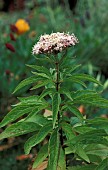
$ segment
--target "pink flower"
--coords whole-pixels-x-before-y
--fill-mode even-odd
[[[34,45],[33,49],[32,53],[33,51],[33,54],[52,54],[50,53],[56,54],[63,51],[64,50],[69,47],[74,46],[77,42],[78,44],[78,39],[76,38],[74,34],[64,33],[56,32],[58,33],[53,33],[49,35],[48,34],[42,35],[37,43],[37,44]]]

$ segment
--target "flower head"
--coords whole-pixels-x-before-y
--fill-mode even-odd
[[[19,35],[24,33],[28,31],[29,31],[30,27],[27,21],[23,19],[18,19],[16,23],[15,22],[15,26],[17,29],[17,34],[19,34]]]
[[[52,54],[50,53],[56,54],[63,51],[64,50],[69,47],[74,46],[77,42],[78,44],[78,39],[76,38],[74,34],[64,33],[56,32],[58,33],[53,33],[49,35],[48,34],[42,35],[37,43],[37,44],[34,45],[33,49],[32,53],[33,51],[33,54]]]

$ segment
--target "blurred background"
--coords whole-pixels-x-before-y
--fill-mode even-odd
[[[41,34],[56,32],[66,32],[73,33],[77,36],[79,40],[79,44],[74,48],[70,48],[68,52],[67,51],[67,56],[72,59],[70,64],[81,64],[80,70],[76,71],[92,75],[98,80],[102,82],[103,87],[99,87],[95,84],[89,83],[87,81],[87,86],[89,89],[93,89],[97,91],[102,92],[102,96],[108,99],[108,0],[0,0],[0,122],[6,114],[11,110],[11,105],[17,102],[17,96],[28,95],[34,93],[25,88],[12,96],[13,89],[18,85],[18,83],[22,80],[30,75],[31,75],[30,69],[26,68],[26,64],[48,65],[43,61],[37,60],[33,57],[31,53],[33,45],[37,42]],[[14,138],[10,138],[0,142],[0,170],[22,170],[31,169],[30,165],[34,154],[38,151],[38,148],[33,150],[31,154],[27,156],[23,155],[24,153],[23,146],[25,141],[28,137],[28,135],[23,135],[25,136]],[[101,116],[107,118],[108,118],[108,109],[104,109],[94,108],[89,106],[79,105],[79,110],[89,118]],[[76,85],[67,84],[67,86],[70,90],[75,89],[83,89],[83,87]],[[40,94],[43,88],[39,88],[38,91],[35,91],[35,94]],[[0,129],[1,133],[3,129]]]

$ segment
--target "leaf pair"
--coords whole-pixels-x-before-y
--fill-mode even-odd
[[[100,85],[102,84],[93,77],[89,75],[85,74],[74,74],[70,76],[69,76],[66,78],[64,78],[64,82],[71,81],[71,82],[80,84],[85,87],[86,87],[86,84],[82,81],[89,81],[95,83],[99,85]]]
[[[48,155],[48,165],[47,169],[50,170],[50,169],[55,170],[58,168],[63,169],[61,170],[66,170],[65,156],[63,151],[61,147],[60,148],[59,150],[60,143],[59,142],[59,137],[58,128],[57,128],[55,129],[54,129],[50,137],[49,142],[50,143],[48,143],[41,147],[41,148],[34,162],[33,167],[33,168],[37,168],[45,159]]]

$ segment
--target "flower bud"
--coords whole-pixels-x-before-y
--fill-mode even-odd
[[[7,49],[8,49],[12,52],[15,52],[15,49],[13,45],[9,43],[6,43],[5,45]]]

